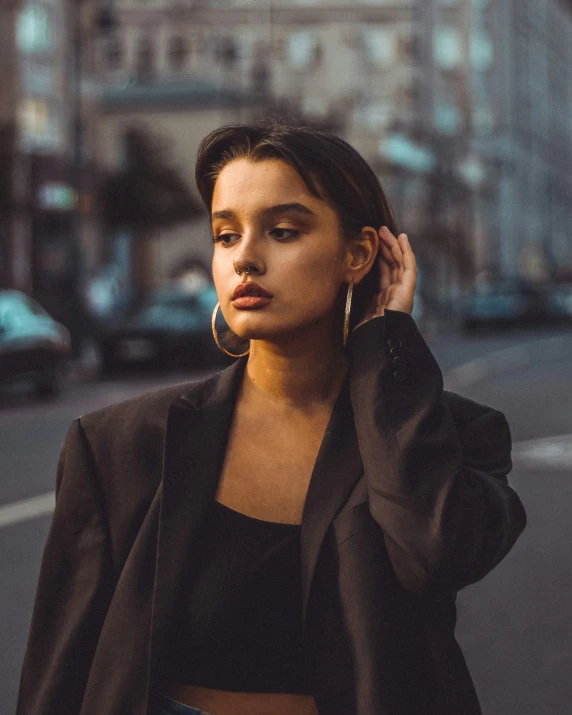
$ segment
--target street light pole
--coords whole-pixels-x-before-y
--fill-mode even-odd
[[[85,156],[82,88],[84,73],[84,51],[83,0],[68,0],[72,42],[71,55],[70,95],[72,101],[71,124],[71,171],[72,185],[75,191],[75,199],[72,210],[70,243],[73,274],[70,313],[70,332],[72,336],[72,356],[77,359],[81,356],[82,343],[86,335],[87,325],[83,291],[86,279],[83,249],[83,220],[81,199],[84,175]],[[115,27],[112,0],[108,0],[107,4],[98,9],[95,22],[95,30],[99,33],[108,33]]]
[[[75,192],[75,200],[72,208],[70,246],[72,269],[72,278],[70,314],[70,331],[72,338],[72,355],[75,360],[80,357],[84,333],[84,315],[82,295],[82,287],[84,279],[84,267],[82,242],[83,224],[81,210],[80,194],[82,185],[83,155],[82,90],[83,57],[82,18],[82,0],[68,0],[71,26],[71,63],[70,94],[72,102],[71,119],[71,173],[72,185]]]

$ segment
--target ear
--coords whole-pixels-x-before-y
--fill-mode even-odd
[[[346,274],[346,280],[353,281],[356,285],[367,275],[376,259],[379,248],[379,236],[377,231],[370,226],[362,227],[360,234],[351,240],[348,250],[348,259],[349,263]]]

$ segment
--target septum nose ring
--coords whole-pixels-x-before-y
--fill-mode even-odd
[[[247,267],[244,272],[248,275],[250,274],[250,267]],[[236,268],[236,273],[239,275],[241,275],[242,271],[240,269]]]

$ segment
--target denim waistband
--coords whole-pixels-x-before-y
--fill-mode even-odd
[[[158,708],[158,715],[213,715],[207,712],[172,699],[162,694]]]

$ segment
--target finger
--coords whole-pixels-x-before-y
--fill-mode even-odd
[[[410,254],[409,258],[413,255],[408,239],[407,234],[402,233],[398,236],[397,241],[401,250],[402,261],[400,266],[399,275],[399,279],[401,283],[404,273],[407,268],[406,263],[406,256],[405,254],[407,250]]]
[[[379,231],[380,241],[392,251],[397,247],[399,250],[399,245],[396,238],[387,226],[382,226]]]
[[[398,242],[400,246],[403,256],[413,260],[415,263],[415,256],[408,237],[407,233],[402,233],[398,238]]]
[[[409,270],[417,272],[417,268],[416,259],[410,244],[408,236],[405,234],[401,234],[399,238],[400,244],[402,250],[403,262],[403,266],[405,270]]]
[[[387,244],[383,243],[380,246],[380,252],[384,259],[386,261],[390,268],[394,268],[398,265],[391,249]]]
[[[380,228],[380,245],[384,259],[387,261],[390,269],[391,282],[394,283],[399,281],[399,265],[398,260],[399,256],[396,256],[394,251],[392,250],[395,240],[390,231],[385,227]]]
[[[394,256],[390,249],[386,244],[382,244],[381,250],[381,254],[383,258],[383,261],[388,271],[390,283],[398,282],[398,271],[399,267],[395,260]]]
[[[417,281],[417,270],[416,259],[406,234],[400,237],[402,246],[404,270],[401,283],[409,288],[415,289]]]
[[[414,293],[417,283],[417,278],[416,274],[412,271],[405,271],[401,284],[405,289],[411,293]]]
[[[398,282],[401,282],[406,269],[411,266],[411,258],[415,262],[414,256],[406,233],[402,233],[395,239],[400,251],[400,262],[398,267],[397,276]],[[406,265],[405,253],[408,253],[407,267]],[[395,250],[393,254],[395,257]]]
[[[398,268],[401,268],[403,260],[402,251],[399,243],[397,239],[387,227],[382,227],[382,231],[379,233],[384,243],[390,250],[394,260]],[[399,280],[399,269],[397,272],[397,280]]]
[[[392,270],[389,263],[387,259],[383,259],[382,252],[380,252],[380,293],[387,289],[392,282]]]

